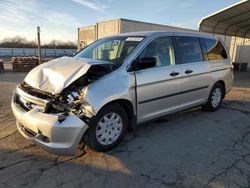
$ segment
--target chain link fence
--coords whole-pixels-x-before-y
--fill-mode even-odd
[[[11,57],[20,56],[24,57],[31,56],[38,56],[38,50],[35,48],[0,48],[0,57]],[[77,52],[77,50],[75,49],[43,49],[41,50],[42,54],[42,57],[46,57],[51,58],[56,57],[67,56],[71,56]]]

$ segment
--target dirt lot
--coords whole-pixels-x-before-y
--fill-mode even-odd
[[[24,78],[25,73],[0,73],[0,187],[115,187],[232,187],[250,187],[250,73],[236,75],[235,87],[227,96],[220,111],[211,113],[202,111],[198,108],[170,116],[154,122],[148,123],[137,128],[126,136],[125,140],[115,149],[106,153],[97,153],[87,149],[83,151],[79,150],[78,155],[71,157],[55,156],[44,151],[22,137],[16,130],[15,121],[10,108],[11,93],[16,84]]]

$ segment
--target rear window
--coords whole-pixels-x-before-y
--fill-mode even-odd
[[[203,55],[205,60],[220,60],[227,59],[227,55],[226,51],[223,46],[221,42],[218,40],[214,39],[210,39],[202,38],[202,43],[204,44],[203,51]]]
[[[179,63],[184,64],[198,62],[202,62],[203,60],[202,51],[200,45],[199,39],[197,37],[181,36],[176,36],[175,38],[176,44],[176,48],[178,52],[179,58]]]

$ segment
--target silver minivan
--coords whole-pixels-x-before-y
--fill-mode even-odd
[[[73,57],[62,57],[42,64],[30,71],[22,83],[17,86],[14,92],[11,106],[17,122],[17,127],[21,134],[25,137],[51,153],[63,155],[71,155],[75,153],[79,144],[83,143],[94,150],[99,151],[107,151],[116,146],[123,138],[127,130],[131,129],[137,124],[190,108],[199,106],[208,111],[214,111],[218,109],[222,100],[232,87],[233,79],[233,67],[226,49],[218,38],[200,33],[160,32],[140,32],[117,35],[100,39],[82,50]]]

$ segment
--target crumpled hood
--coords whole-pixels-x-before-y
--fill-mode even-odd
[[[108,62],[101,61],[95,60],[85,59],[70,57],[60,57],[62,58],[55,59],[48,62],[40,65],[31,70],[26,77],[24,81],[31,86],[37,89],[48,92],[54,94],[60,93],[61,91],[87,72],[91,65],[96,64],[107,64]]]

